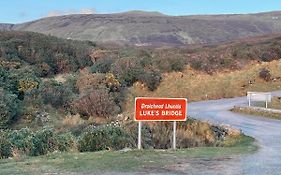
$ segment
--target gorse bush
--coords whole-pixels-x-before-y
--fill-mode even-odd
[[[46,153],[52,152],[56,150],[58,150],[58,142],[57,138],[52,129],[44,129],[35,133],[31,140],[32,146],[30,151],[30,155],[34,156],[43,155],[48,154]]]
[[[26,128],[23,128],[19,130],[15,130],[8,132],[7,133],[7,137],[12,145],[13,145],[13,147],[18,149],[21,153],[26,153],[28,154],[31,150],[33,146],[32,143],[33,133],[30,129]]]
[[[183,70],[186,64],[184,59],[183,58],[173,57],[175,58],[170,57],[163,59],[159,59],[154,62],[156,62],[155,64],[162,72],[166,72],[177,71],[175,72],[181,71]]]
[[[139,81],[140,81],[145,84],[150,91],[152,91],[156,89],[160,83],[162,79],[161,74],[159,71],[149,70],[145,71],[142,75],[141,73],[138,77]]]
[[[21,128],[23,129],[10,131],[11,130],[0,131],[0,158],[4,158],[12,156],[12,150],[18,150],[20,154],[24,154],[33,156],[44,155],[56,151],[64,151],[75,150],[77,149],[76,144],[76,138],[70,133],[56,134],[53,128],[45,128],[41,130],[34,132],[27,128]]]
[[[20,111],[20,102],[17,97],[17,96],[6,91],[0,88],[0,129],[3,128],[7,128],[12,122],[16,120],[16,118]]]
[[[6,133],[4,131],[0,130],[0,159],[10,157],[12,154],[12,145],[8,139],[7,140]]]
[[[110,72],[111,66],[115,61],[114,59],[110,58],[105,58],[103,59],[98,59],[91,68],[91,72],[94,73],[106,73]]]
[[[70,103],[73,98],[74,98],[74,94],[71,89],[65,86],[61,83],[54,81],[56,80],[52,80],[50,81],[44,82],[40,87],[39,92],[40,90],[40,94],[45,104],[51,104],[53,107],[57,108],[62,107],[67,107]]]
[[[138,76],[142,74],[144,70],[143,69],[143,68],[138,60],[133,58],[122,58],[118,60],[112,65],[111,71],[114,73],[121,84],[128,86],[132,86],[131,85],[138,80]]]
[[[127,147],[131,147],[135,145],[135,142],[130,135],[126,132],[121,127],[115,126],[102,126],[98,127],[91,127],[87,129],[84,133],[82,133],[78,140],[78,150],[82,152],[89,151],[98,151],[108,149],[118,150]]]
[[[76,41],[61,39],[51,36],[46,36],[42,34],[27,32],[6,32],[1,32],[0,39],[0,48],[1,46],[0,58],[3,58],[7,61],[15,60],[19,60],[24,63],[32,65],[35,65],[37,74],[41,76],[46,76],[59,73],[63,73],[71,71],[75,71],[79,68],[81,68],[92,65],[91,57],[90,56],[90,52],[96,45],[90,42]]]

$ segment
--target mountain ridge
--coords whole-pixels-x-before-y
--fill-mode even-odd
[[[272,34],[277,33],[281,33],[281,11],[255,13],[257,14],[231,14],[175,16],[170,16],[156,12],[130,11],[128,12],[109,14],[80,14],[51,17],[44,18],[20,24],[0,24],[0,30],[10,30],[29,31],[52,35],[64,38],[80,40],[90,40],[96,42],[113,42],[125,44],[142,45],[175,45],[198,44],[212,44],[231,41],[247,37]]]

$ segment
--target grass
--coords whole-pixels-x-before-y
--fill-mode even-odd
[[[238,141],[234,146],[228,147],[207,147],[184,149],[174,151],[172,150],[147,150],[115,151],[88,152],[84,153],[53,153],[45,156],[31,157],[22,157],[18,160],[14,159],[6,159],[0,160],[0,174],[20,175],[51,174],[59,173],[62,174],[85,174],[90,173],[94,174],[109,173],[117,174],[127,172],[127,173],[148,171],[146,169],[160,169],[168,165],[175,164],[186,161],[193,158],[198,158],[209,159],[249,153],[255,152],[257,148],[254,143],[254,139],[246,136],[242,136],[236,139]]]
[[[253,116],[262,116],[268,118],[276,119],[281,120],[281,115],[280,113],[276,113],[267,111],[262,111],[254,109],[253,109],[246,107],[235,107],[230,111],[235,112],[245,114]]]
[[[127,100],[126,109],[134,109],[134,97],[140,96],[161,97],[187,97],[189,101],[196,101],[213,99],[228,98],[240,96],[245,96],[247,91],[265,91],[281,90],[281,70],[281,60],[275,60],[277,61],[257,63],[255,62],[244,67],[244,69],[230,72],[230,71],[221,72],[215,73],[211,75],[198,71],[193,70],[192,68],[188,67],[181,73],[173,72],[164,74],[163,79],[158,88],[154,92],[149,91],[139,83],[136,83],[130,90],[127,96]],[[271,78],[272,80],[268,82],[265,81],[259,77],[259,71],[263,68],[270,70]]]
[[[281,97],[273,97],[271,102],[269,103],[268,104],[268,108],[275,109],[281,109]],[[261,107],[265,107],[265,103],[263,102],[255,102],[257,103],[253,103],[253,106]]]

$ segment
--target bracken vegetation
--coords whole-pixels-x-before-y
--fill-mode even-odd
[[[195,95],[199,93],[205,95],[204,89],[188,89],[189,81],[182,80],[193,80],[186,76],[186,67],[190,68],[188,73],[203,73],[210,76],[221,71],[239,70],[249,63],[277,60],[281,55],[281,43],[279,38],[263,38],[257,41],[239,42],[215,46],[189,46],[185,48],[146,48],[110,46],[106,47],[87,41],[80,41],[61,39],[51,36],[27,32],[0,32],[0,101],[1,157],[7,157],[15,154],[40,155],[55,151],[77,150],[82,151],[94,151],[106,149],[121,149],[127,147],[134,147],[136,143],[136,129],[131,117],[132,104],[131,100],[137,95],[157,94],[154,96],[161,96],[160,91],[169,95],[175,93],[174,97],[189,96],[191,100],[199,100],[203,98]],[[203,122],[191,120],[187,123],[181,123],[179,131],[179,144],[181,148],[200,146],[223,146],[224,140],[228,135],[224,128],[212,126]],[[169,124],[147,124],[143,132],[145,136],[144,147],[163,148],[169,148],[171,143],[170,133],[171,129]],[[265,83],[279,82],[276,72],[271,69],[260,69],[254,74]],[[210,94],[210,98],[220,98],[236,92],[225,88]],[[172,90],[171,84],[166,84],[168,76],[175,86],[180,82],[188,82],[175,87],[179,90]],[[136,86],[140,86],[147,94],[134,92]],[[183,88],[191,91],[194,96],[186,94],[184,90],[179,94],[176,93]],[[118,126],[105,126],[109,123],[119,121]],[[240,83],[238,89],[248,85],[248,81]],[[228,80],[223,87],[231,85]],[[124,116],[120,121],[119,116]]]

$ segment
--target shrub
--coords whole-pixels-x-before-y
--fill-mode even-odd
[[[43,82],[45,83],[40,87],[40,93],[45,104],[50,104],[54,107],[56,108],[63,107],[67,107],[70,103],[74,96],[74,94],[71,90],[71,89],[65,86],[61,83],[59,83],[56,81],[52,80],[52,81]]]
[[[268,52],[264,52],[261,56],[261,60],[265,62],[269,62],[274,60],[278,58],[279,57],[278,54],[273,51],[266,51]]]
[[[114,62],[114,59],[110,58],[106,58],[104,59],[98,59],[95,64],[91,67],[91,72],[94,73],[108,73],[110,71],[111,67],[111,66]]]
[[[72,149],[76,149],[76,140],[72,134],[68,133],[60,134],[56,134],[52,128],[43,128],[45,129],[35,132],[31,140],[31,142],[32,146],[30,151],[30,155],[34,156],[43,155],[55,151],[68,151]]]
[[[105,77],[106,78],[105,81],[106,87],[110,89],[111,92],[119,91],[120,89],[120,84],[119,82],[112,73],[107,73]]]
[[[125,132],[122,128],[114,126],[98,126],[100,127],[96,127],[90,128],[81,135],[78,140],[78,150],[82,152],[91,151],[98,151],[108,149],[120,150],[126,147],[131,147],[134,145],[134,141],[129,134]]]
[[[222,134],[226,134],[217,127],[216,128],[210,125],[206,122],[203,122],[192,119],[188,119],[187,122],[181,122],[177,124],[177,147],[182,148],[194,147],[205,146],[218,146],[223,143],[224,136],[219,135]],[[165,149],[171,148],[172,142],[172,124],[169,122],[161,122],[163,123],[158,123],[150,127],[151,131],[152,144],[154,148]],[[216,131],[213,130],[216,129]]]
[[[199,70],[203,69],[203,62],[200,60],[192,60],[190,64],[192,68],[197,69],[195,70]]]
[[[8,157],[12,156],[12,145],[6,137],[6,136],[5,132],[0,130],[0,159],[4,158],[8,158]]]
[[[11,76],[9,72],[2,68],[4,67],[0,66],[0,88],[2,88],[7,91],[9,91],[16,94],[18,92],[17,85],[17,81],[13,78]]]
[[[94,47],[93,43],[80,41],[75,41],[71,40],[61,39],[51,36],[46,36],[42,34],[33,33],[27,32],[1,32],[0,42],[1,52],[0,56],[9,61],[13,59],[18,59],[26,63],[33,65],[37,68],[37,73],[41,76],[46,76],[58,73],[62,73],[71,71],[75,71],[79,68],[81,68],[92,65],[91,57],[89,56],[90,50]]]
[[[70,133],[59,134],[55,133],[53,129],[49,128],[45,128],[39,131],[33,132],[28,128],[23,128],[19,130],[7,131],[0,131],[0,158],[5,158],[12,155],[12,151],[15,150],[19,151],[20,154],[24,154],[33,156],[44,155],[51,152],[56,151],[67,151],[76,149],[76,140],[74,136]]]
[[[0,88],[0,128],[7,128],[9,124],[10,124],[14,121],[16,116],[17,116],[20,111],[20,103],[16,95],[10,93]]]
[[[34,135],[32,139],[31,138],[32,147],[30,151],[30,155],[34,156],[43,155],[48,154],[46,153],[52,152],[56,150],[58,150],[58,141],[54,132],[52,129],[42,129],[44,130],[37,131]]]
[[[94,89],[98,89],[105,86],[104,82],[106,78],[105,75],[106,74],[98,73],[93,74],[89,72],[89,71],[85,69],[85,70],[80,71],[80,73],[79,77],[76,82],[76,86],[80,93],[83,94],[87,93]]]
[[[159,68],[161,70],[164,72],[166,72],[177,71],[175,72],[181,71],[183,70],[186,64],[185,65],[185,60],[181,58],[177,57],[173,58],[171,57],[167,57],[169,58],[163,58],[156,61],[156,64]]]
[[[61,151],[65,151],[76,150],[77,148],[76,138],[70,133],[64,133],[66,134],[61,134],[57,136],[58,146],[58,150]]]
[[[161,73],[157,71],[150,70],[140,75],[138,79],[146,85],[150,91],[152,91],[156,89],[160,83],[162,78],[161,75]]]
[[[108,118],[112,115],[118,112],[118,106],[114,103],[114,99],[113,98],[108,92],[106,89],[95,89],[89,94],[79,99],[74,102],[74,108],[81,116],[85,116],[104,117]]]
[[[138,80],[138,76],[144,73],[144,70],[139,61],[133,58],[124,58],[117,60],[112,66],[111,70],[115,76],[116,76],[120,83],[127,86],[131,86],[135,82]]]
[[[24,153],[29,153],[33,146],[31,141],[33,137],[33,134],[31,130],[27,128],[23,128],[19,130],[16,130],[9,132],[7,136],[10,141],[11,144],[20,151]]]
[[[271,75],[269,70],[264,68],[262,69],[261,69],[259,73],[259,77],[266,81],[270,81],[271,79]]]
[[[158,125],[158,123],[153,126],[151,130],[152,130],[152,139],[153,147],[157,149],[166,149],[171,148],[172,138],[172,132],[171,123],[169,122],[162,122],[160,123]]]

